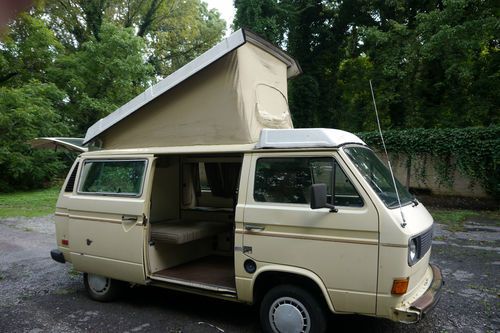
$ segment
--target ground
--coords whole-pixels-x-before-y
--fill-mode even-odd
[[[259,332],[258,312],[256,308],[229,302],[155,288],[141,287],[129,289],[120,300],[112,303],[100,303],[92,301],[86,295],[80,274],[72,270],[70,265],[59,264],[50,259],[49,252],[55,245],[53,216],[21,218],[0,217],[0,332],[107,332]],[[419,323],[415,325],[396,324],[385,320],[355,316],[336,316],[331,318],[329,331],[350,332],[500,332],[499,304],[500,250],[500,228],[497,220],[483,217],[476,214],[458,228],[442,224],[436,224],[431,261],[441,267],[446,281],[441,300],[433,311]]]

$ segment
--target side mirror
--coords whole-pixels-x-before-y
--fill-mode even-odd
[[[326,184],[313,184],[311,187],[311,201],[310,205],[311,209],[330,208],[330,212],[337,212],[338,210],[332,205],[328,203],[327,202],[327,188]]]

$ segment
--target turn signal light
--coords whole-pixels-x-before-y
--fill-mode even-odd
[[[62,245],[67,245],[65,246],[69,245],[69,241],[65,239],[62,239],[61,241]]]
[[[394,295],[402,295],[406,293],[407,291],[409,282],[409,278],[404,278],[406,279],[394,279],[391,292]]]

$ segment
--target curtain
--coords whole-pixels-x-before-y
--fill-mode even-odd
[[[207,180],[210,187],[213,195],[226,198],[232,198],[236,191],[238,185],[241,165],[240,163],[205,163],[205,171],[207,176]]]

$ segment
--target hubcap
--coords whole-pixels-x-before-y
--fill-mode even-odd
[[[92,274],[88,274],[88,280],[89,286],[94,292],[99,293],[101,294],[106,292],[109,287],[110,283],[110,279],[102,276]]]
[[[272,329],[276,333],[306,333],[310,331],[310,319],[309,314],[303,304],[294,298],[288,297],[281,297],[274,302],[270,308],[269,317]]]

